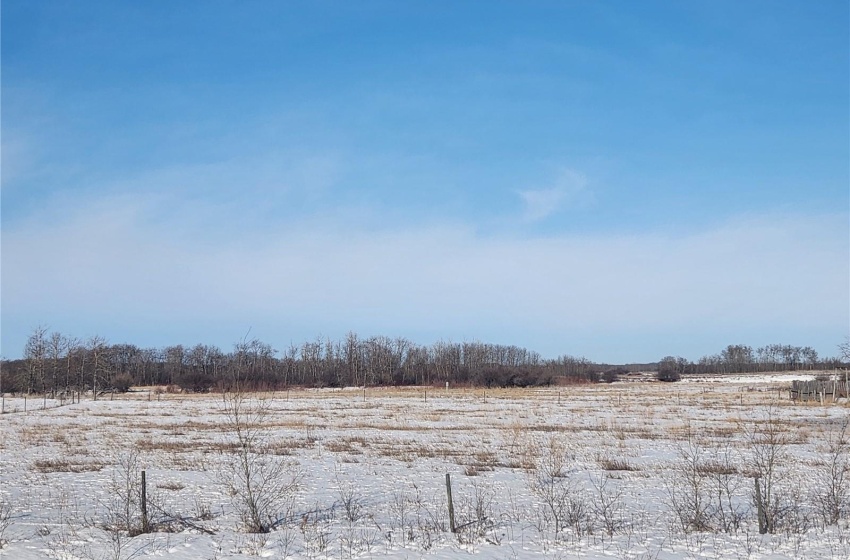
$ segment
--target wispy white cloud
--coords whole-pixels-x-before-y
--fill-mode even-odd
[[[589,196],[588,183],[586,176],[572,169],[564,168],[559,171],[557,178],[552,186],[543,188],[519,190],[517,192],[523,203],[522,220],[526,222],[537,222],[545,219],[569,206],[588,201]]]
[[[84,317],[93,324],[135,323],[135,329],[164,332],[176,324],[194,323],[202,341],[204,329],[217,325],[237,330],[247,324],[287,325],[297,340],[311,337],[319,324],[323,333],[349,329],[398,333],[427,330],[483,338],[498,330],[501,339],[536,347],[528,332],[567,332],[578,328],[639,333],[647,329],[674,329],[699,324],[736,333],[781,325],[834,329],[839,339],[848,322],[847,215],[742,217],[719,226],[678,238],[650,233],[625,236],[483,237],[463,225],[423,225],[377,231],[316,217],[283,226],[240,232],[210,243],[204,228],[183,225],[177,212],[162,220],[157,210],[168,200],[125,195],[65,210],[67,218],[48,223],[22,223],[3,234],[4,347],[39,322],[51,322],[51,316]],[[224,223],[229,219],[225,208],[207,207],[194,223]]]
[[[2,167],[2,190],[6,192],[22,177],[32,172],[35,163],[37,159],[35,145],[19,134],[10,134],[4,129],[0,149],[0,167]]]

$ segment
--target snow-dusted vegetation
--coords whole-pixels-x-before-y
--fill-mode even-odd
[[[74,403],[31,398],[24,413],[22,399],[6,397],[0,424],[0,522],[1,556],[15,559],[244,558],[620,558],[624,559],[749,558],[850,558],[848,515],[850,471],[846,404],[793,404],[779,384],[755,377],[743,382],[621,383],[556,388],[499,390],[437,388],[313,390],[237,395],[182,395],[142,391]],[[450,474],[456,533],[451,531],[445,474]],[[141,504],[142,470],[146,481],[145,508]]]

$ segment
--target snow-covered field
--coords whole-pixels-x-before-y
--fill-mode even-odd
[[[231,487],[240,485],[236,425],[221,395],[153,395],[142,392],[57,407],[56,402],[31,399],[24,414],[22,400],[6,398],[0,424],[0,496],[8,511],[0,557],[12,559],[165,558],[174,560],[244,558],[521,558],[720,559],[850,558],[850,528],[845,517],[837,524],[824,524],[819,500],[833,463],[836,436],[848,414],[847,404],[792,405],[775,384],[676,383],[618,383],[607,385],[530,390],[428,389],[393,389],[307,390],[267,395],[259,405],[253,397],[241,404],[247,414],[268,407],[259,429],[250,449],[266,452],[258,469],[279,466],[278,482],[297,482],[297,488],[271,497],[274,529],[265,534],[248,533]],[[777,500],[777,532],[760,536],[752,498],[756,454],[765,450],[765,434],[776,436],[768,449],[778,452],[772,494]],[[139,522],[139,470],[146,470],[149,518],[154,532],[131,537],[115,525],[119,520]],[[674,511],[691,495],[701,499],[706,527],[688,531]],[[450,473],[457,533],[450,532],[445,474]]]

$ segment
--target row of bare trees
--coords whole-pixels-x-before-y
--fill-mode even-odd
[[[728,346],[719,354],[704,357],[697,363],[697,367],[703,370],[719,373],[736,373],[770,371],[784,371],[805,370],[817,368],[824,362],[835,361],[830,359],[824,360],[820,359],[816,350],[808,346],[804,347],[780,344],[770,344],[754,349],[750,346],[742,344]]]
[[[429,346],[416,344],[406,338],[379,336],[363,338],[352,332],[342,340],[318,338],[300,345],[292,344],[281,351],[257,339],[242,339],[228,353],[213,345],[169,346],[162,348],[141,348],[131,344],[110,344],[101,335],[79,340],[38,326],[27,339],[22,360],[5,361],[0,370],[0,390],[8,392],[51,393],[85,390],[124,390],[132,385],[175,385],[191,391],[224,390],[241,381],[246,388],[278,389],[293,386],[319,387],[460,384],[487,386],[527,386],[553,383],[556,379],[577,383],[584,382],[611,381],[605,373],[625,371],[571,356],[544,359],[537,353],[520,347],[476,342],[459,343],[440,341]],[[657,364],[645,365],[657,368],[660,380],[674,381],[691,374],[830,369],[850,360],[849,356],[821,360],[813,348],[776,344],[754,349],[745,345],[730,345],[718,354],[704,357],[695,363],[681,357],[667,356]]]
[[[850,359],[850,354],[844,352],[844,345],[839,345],[839,349],[842,353],[842,357],[820,358],[814,348],[779,344],[772,344],[754,349],[749,345],[740,344],[728,346],[719,353],[700,358],[696,363],[681,357],[673,356],[664,357],[658,364],[659,379],[668,380],[676,380],[688,374],[722,374],[812,370],[820,369],[827,370],[845,366]]]
[[[110,344],[100,335],[82,341],[38,326],[30,335],[25,346],[23,359],[3,362],[1,391],[31,393],[57,393],[76,391],[125,389],[131,385],[178,385],[189,391],[225,390],[239,383],[245,388],[277,389],[292,386],[322,387],[457,384],[493,386],[523,386],[549,384],[559,377],[578,382],[598,381],[600,367],[586,359],[566,356],[544,361],[537,353],[520,347],[472,342],[457,343],[441,341],[429,346],[415,344],[407,339],[377,336],[364,339],[351,332],[341,341],[320,338],[278,351],[269,344],[256,339],[238,341],[229,353],[215,346],[200,344],[191,347],[178,345],[161,348],[140,348],[131,344]]]

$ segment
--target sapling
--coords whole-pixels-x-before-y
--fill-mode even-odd
[[[265,428],[270,411],[270,401],[262,399],[249,399],[239,391],[224,394],[223,401],[227,428],[235,439],[235,452],[225,460],[220,478],[228,489],[247,532],[266,533],[278,526],[286,516],[302,479],[302,474],[298,467],[274,454],[268,440],[268,435]]]

